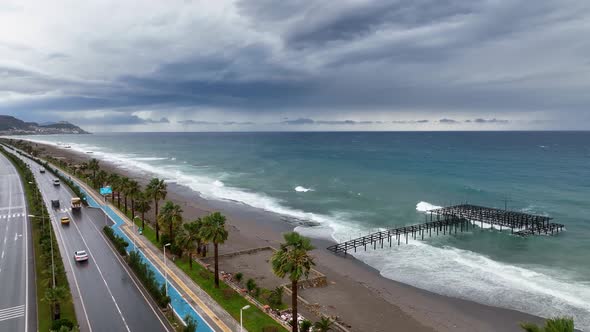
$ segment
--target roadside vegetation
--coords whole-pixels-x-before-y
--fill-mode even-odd
[[[555,318],[547,319],[544,326],[539,326],[535,324],[531,323],[525,323],[519,324],[523,331],[530,332],[574,332],[574,322],[573,318],[569,317],[557,317]]]
[[[41,196],[32,172],[23,161],[7,151],[2,147],[0,151],[10,160],[17,170],[23,183],[28,209],[28,213],[36,217],[29,218],[32,226],[32,238],[35,264],[38,331],[77,331],[77,323],[71,295],[63,263],[55,236],[51,229],[49,214],[41,200]]]

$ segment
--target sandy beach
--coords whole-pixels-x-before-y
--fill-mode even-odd
[[[313,239],[316,269],[327,277],[328,286],[320,288],[309,288],[302,291],[300,295],[311,303],[318,304],[323,311],[337,317],[354,331],[520,331],[519,323],[524,321],[541,322],[541,318],[512,310],[488,306],[465,300],[443,296],[406,285],[383,277],[374,269],[350,256],[346,257],[336,256],[324,249],[330,244],[327,240]],[[168,183],[168,199],[182,205],[185,220],[192,220],[213,211],[219,211],[228,217],[229,241],[220,247],[220,254],[267,246],[277,247],[282,239],[282,233],[293,230],[296,225],[286,220],[281,216],[233,202],[206,200],[193,191],[176,183]],[[49,145],[43,145],[47,154],[56,157],[62,157],[73,163],[80,163],[94,156]],[[101,160],[101,167],[107,171],[120,173],[135,179],[144,184],[152,177],[148,174],[139,173]],[[253,259],[245,262],[252,271],[270,270],[270,266],[263,261]],[[153,211],[147,214],[153,220]],[[449,285],[449,287],[461,287],[461,285]],[[222,260],[220,268],[224,268]]]

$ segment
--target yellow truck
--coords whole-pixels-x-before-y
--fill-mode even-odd
[[[77,197],[73,197],[71,200],[71,205],[72,211],[79,211],[81,208],[81,199]]]

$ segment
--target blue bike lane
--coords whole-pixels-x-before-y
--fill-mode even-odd
[[[135,247],[134,242],[121,230],[121,226],[124,224],[124,220],[110,207],[106,204],[100,204],[82,187],[78,185],[76,180],[58,170],[63,176],[68,178],[74,182],[80,190],[86,197],[86,201],[90,207],[102,209],[106,214],[114,223],[111,227],[117,235],[125,239],[129,244],[127,252],[135,250],[139,253],[142,259],[154,273],[156,279],[161,286],[165,283],[165,279],[163,273],[148,259],[139,247]],[[168,294],[171,300],[170,304],[175,313],[183,320],[188,316],[192,317],[197,323],[197,332],[211,332],[215,331],[203,317],[199,315],[196,311],[168,280]]]

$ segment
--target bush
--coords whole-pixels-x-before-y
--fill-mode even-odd
[[[307,320],[303,320],[300,325],[300,331],[303,332],[309,332],[313,324],[311,321]]]
[[[259,287],[255,287],[254,290],[254,295],[257,299],[259,297],[261,292],[261,288]]]
[[[238,283],[242,283],[241,282],[243,278],[243,274],[240,272],[239,272],[235,274],[235,278]]]
[[[107,226],[103,226],[103,230],[106,235],[111,241],[121,256],[126,256],[127,252],[126,248],[127,248],[129,244],[123,238],[118,235],[114,233],[114,231],[111,227]]]
[[[170,297],[166,295],[165,290],[165,286],[163,283],[160,287],[155,277],[155,274],[142,259],[140,255],[137,251],[133,251],[129,254],[128,263],[137,276],[142,282],[148,291],[161,308],[165,308],[170,302]]]
[[[190,316],[188,315],[186,315],[184,319],[184,320],[186,324],[182,329],[183,332],[195,332],[198,326],[198,324],[196,320]]]
[[[246,283],[246,287],[249,292],[252,292],[257,286],[255,280],[251,279],[248,279]]]
[[[284,292],[284,288],[279,286],[272,290],[268,299],[270,304],[274,307],[278,307],[282,305],[283,304],[282,299]]]
[[[58,331],[60,330],[62,326],[66,327],[70,330],[74,327],[74,323],[69,320],[64,318],[65,319],[59,319],[52,322],[51,329],[53,331]]]

